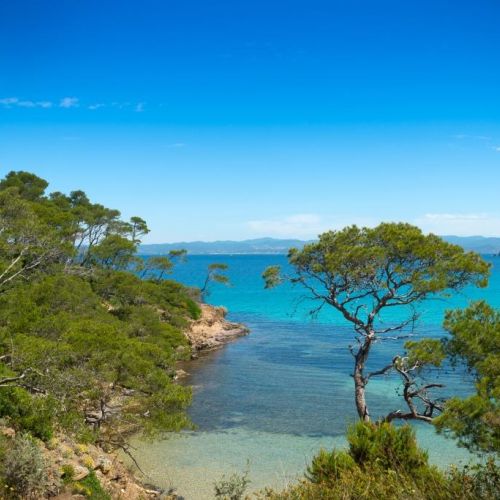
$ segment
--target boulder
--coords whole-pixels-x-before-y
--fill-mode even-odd
[[[108,474],[111,470],[113,466],[113,464],[111,460],[105,457],[101,456],[100,456],[97,461],[96,468],[97,469],[101,470],[103,474]]]
[[[83,479],[89,475],[89,470],[85,467],[79,465],[75,465],[73,466],[74,470],[74,474],[73,478],[75,481],[79,481]]]

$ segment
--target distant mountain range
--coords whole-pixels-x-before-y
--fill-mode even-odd
[[[286,239],[260,238],[240,241],[233,241],[229,240],[209,242],[204,242],[200,241],[157,244],[145,244],[140,246],[139,253],[143,255],[158,255],[167,254],[169,251],[177,249],[186,249],[190,255],[211,254],[286,254],[290,248],[295,247],[300,248],[309,241],[294,239]],[[445,240],[461,246],[467,250],[471,250],[485,254],[496,254],[500,253],[500,237],[491,237],[473,236],[469,237],[449,236],[442,236]]]
[[[170,251],[176,249],[186,249],[189,254],[286,254],[291,247],[301,247],[307,242],[302,240],[292,239],[259,238],[250,240],[236,241],[227,240],[210,242],[197,241],[193,242],[184,242],[160,244],[144,244],[140,246],[139,253],[143,255],[153,255],[166,254]]]
[[[443,239],[451,243],[462,246],[464,249],[473,251],[484,254],[500,254],[500,237],[491,237],[475,236],[465,237],[446,235],[448,236],[442,236]]]

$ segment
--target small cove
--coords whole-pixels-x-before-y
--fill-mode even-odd
[[[351,377],[352,359],[346,347],[353,338],[351,329],[328,310],[313,321],[306,313],[311,303],[298,302],[302,292],[298,289],[287,288],[270,291],[264,291],[260,275],[267,265],[286,262],[283,256],[253,256],[191,256],[186,264],[177,268],[174,278],[190,285],[197,285],[203,277],[203,271],[209,262],[225,262],[229,264],[232,288],[216,287],[208,302],[228,307],[230,320],[245,323],[251,330],[250,335],[182,366],[190,374],[181,382],[193,386],[193,403],[189,411],[192,420],[197,427],[196,431],[177,434],[153,443],[137,441],[135,455],[143,469],[148,472],[147,480],[164,487],[174,487],[188,500],[212,499],[213,481],[233,472],[241,472],[248,468],[252,489],[259,489],[267,485],[279,487],[300,477],[308,461],[321,446],[328,448],[344,445],[345,426],[355,419]],[[422,335],[439,336],[443,334],[440,326],[445,309],[466,305],[469,300],[485,299],[499,308],[500,279],[497,265],[493,270],[489,288],[482,290],[467,290],[464,294],[445,301],[430,301],[424,305],[418,331]],[[437,464],[464,463],[470,458],[465,451],[456,447],[453,441],[437,435],[430,426],[418,425],[417,432],[421,446],[428,449],[431,460]],[[380,415],[399,407],[399,399],[396,392],[397,378],[383,377],[370,383],[368,394],[372,415]],[[447,385],[445,393],[466,393],[470,388],[468,379],[459,371],[446,370],[439,379]],[[394,342],[378,344],[370,361],[374,367],[382,366],[395,350]]]

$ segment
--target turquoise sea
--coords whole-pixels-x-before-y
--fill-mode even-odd
[[[261,275],[266,266],[277,264],[286,265],[286,257],[278,255],[190,256],[187,262],[176,267],[173,278],[189,285],[201,285],[208,263],[221,262],[228,264],[232,287],[214,286],[207,302],[228,307],[230,320],[245,323],[252,333],[218,350],[205,354],[182,367],[190,374],[182,382],[195,388],[190,414],[197,427],[195,431],[177,434],[153,443],[136,440],[134,454],[150,482],[167,488],[173,487],[188,500],[212,499],[213,481],[226,474],[248,470],[253,491],[268,486],[281,487],[301,476],[309,460],[320,447],[343,446],[346,426],[355,419],[351,373],[352,359],[347,347],[354,337],[351,328],[333,311],[325,309],[314,319],[307,313],[315,304],[303,299],[303,289],[285,286],[272,290],[264,290]],[[421,318],[414,333],[420,335],[443,336],[441,325],[445,309],[467,306],[470,300],[485,299],[495,307],[500,307],[500,257],[486,257],[493,265],[489,286],[485,289],[469,289],[449,299],[428,301],[420,307]],[[428,449],[432,462],[442,465],[467,462],[471,457],[451,440],[436,434],[431,426],[416,425],[420,445]],[[373,417],[401,407],[397,391],[397,378],[388,376],[370,381],[367,391]],[[470,381],[463,371],[449,368],[431,375],[447,385],[442,394],[466,394],[471,388]],[[370,365],[373,369],[386,365],[399,341],[388,341],[376,345],[371,355]],[[391,316],[384,319],[390,324]]]

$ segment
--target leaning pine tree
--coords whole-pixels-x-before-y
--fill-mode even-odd
[[[482,287],[486,286],[490,266],[478,255],[446,242],[434,234],[424,235],[419,228],[403,223],[383,223],[373,229],[351,226],[339,231],[330,231],[320,235],[318,242],[307,244],[302,250],[291,249],[288,258],[293,271],[288,275],[283,275],[279,266],[268,267],[263,276],[268,288],[286,281],[303,286],[310,297],[318,302],[317,311],[327,304],[340,312],[355,330],[357,345],[349,347],[354,358],[353,376],[355,389],[355,404],[360,420],[369,421],[370,416],[365,393],[370,378],[395,370],[401,376],[403,383],[403,394],[408,411],[393,411],[387,415],[386,420],[401,419],[416,419],[430,422],[440,405],[429,397],[428,390],[441,384],[422,384],[417,381],[420,370],[427,365],[439,365],[444,355],[439,341],[430,339],[419,342],[406,342],[407,356],[395,356],[389,365],[368,373],[366,367],[370,352],[377,341],[401,337],[403,332],[413,326],[418,316],[416,306],[426,299],[456,292],[471,284]],[[383,312],[395,308],[400,309],[403,314],[391,315],[402,319],[388,324],[383,322]]]

